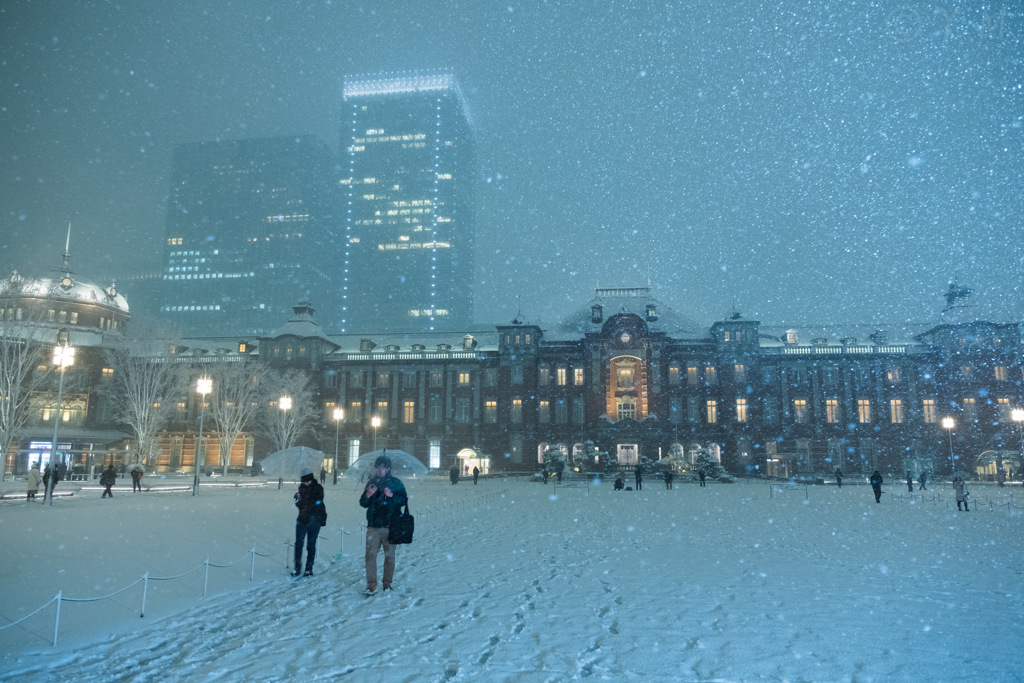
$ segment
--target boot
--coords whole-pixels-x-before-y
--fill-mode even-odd
[[[961,502],[959,501],[957,502],[958,510],[958,511],[962,511],[961,506]]]
[[[312,564],[308,564],[305,569],[303,576],[313,576],[313,566]]]

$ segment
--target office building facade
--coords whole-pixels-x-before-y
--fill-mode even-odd
[[[340,181],[345,189],[346,233],[343,292],[345,329],[382,331],[437,331],[464,328],[472,323],[475,154],[471,125],[465,102],[452,74],[406,74],[346,78],[341,129],[342,154],[347,176]]]
[[[340,254],[333,235],[339,232],[335,208],[338,198],[337,158],[317,137],[304,136],[181,144],[175,147],[160,290],[160,317],[168,326],[186,336],[259,334],[276,328],[296,300],[315,292],[320,299],[338,300],[328,268],[334,267],[331,251]],[[340,311],[322,310],[320,315],[327,329],[340,329]]]

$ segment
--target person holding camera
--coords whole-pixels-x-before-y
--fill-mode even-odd
[[[391,474],[392,462],[386,455],[381,455],[375,461],[375,471],[359,500],[359,504],[367,510],[366,550],[365,555],[367,586],[364,596],[374,595],[377,590],[377,555],[383,547],[384,553],[383,580],[383,590],[387,592],[391,591],[395,567],[395,545],[388,541],[390,521],[408,501],[406,490],[402,482]]]
[[[317,539],[321,528],[326,522],[326,509],[323,502],[324,488],[315,479],[313,472],[308,468],[303,467],[300,472],[301,478],[298,490],[293,497],[298,511],[296,523],[296,536],[294,550],[294,569],[291,576],[300,576],[302,551],[304,540],[307,548],[306,565],[302,576],[312,576],[316,550]]]

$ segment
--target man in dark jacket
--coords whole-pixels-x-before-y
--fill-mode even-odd
[[[635,468],[634,472],[635,474],[635,486],[638,491],[642,489],[643,474],[643,470],[642,466],[638,464]]]
[[[876,499],[876,503],[880,503],[880,497],[882,492],[881,487],[883,479],[878,470],[875,470],[870,478],[870,482]]]
[[[100,484],[106,488],[100,498],[108,497],[112,497],[111,487],[116,483],[116,473],[112,464],[110,464],[103,473],[100,478]]]
[[[367,584],[365,595],[374,595],[377,590],[377,555],[383,547],[384,553],[383,580],[383,591],[391,591],[395,567],[395,546],[388,541],[389,529],[393,517],[409,500],[403,483],[391,474],[392,463],[388,456],[382,455],[375,460],[375,475],[371,478],[359,500],[359,504],[367,510],[366,552],[365,557]],[[459,475],[456,468],[455,475]]]
[[[458,484],[459,478],[459,469],[457,465],[453,465],[450,470],[449,473],[450,480],[452,485]]]
[[[474,466],[473,471],[472,470],[474,485],[477,485],[478,479],[480,472],[480,471],[478,467]]]
[[[835,468],[835,476],[837,483],[838,488],[841,488],[843,474],[839,468]]]
[[[919,476],[919,490],[926,490],[926,485],[927,473],[926,471],[922,471]]]
[[[667,490],[671,490],[673,487],[673,479],[674,475],[672,470],[666,470],[664,476]]]
[[[907,469],[906,480],[908,487],[908,492],[914,492],[913,485],[913,478],[910,470]]]
[[[301,479],[298,490],[294,496],[295,504],[298,510],[294,551],[294,569],[291,576],[300,576],[303,542],[305,541],[307,550],[305,570],[302,576],[312,576],[316,550],[316,543],[321,527],[326,521],[326,511],[323,501],[324,489],[316,480],[310,468],[304,468],[300,471]]]

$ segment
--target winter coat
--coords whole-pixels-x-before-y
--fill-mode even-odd
[[[454,482],[458,481],[459,477],[459,471],[457,467],[453,466],[450,470],[449,475],[451,481]]]
[[[389,528],[393,517],[401,507],[407,504],[408,498],[405,487],[401,481],[389,474],[386,478],[374,478],[369,482],[377,486],[376,492],[368,498],[364,492],[360,494],[359,505],[366,508],[367,526],[375,528]],[[390,498],[386,498],[384,488],[389,488],[394,495]]]
[[[67,465],[63,462],[59,462],[56,468],[57,477],[55,481],[66,480]]]
[[[298,509],[297,524],[305,525],[309,523],[312,518],[317,518],[322,526],[326,523],[327,513],[323,502],[324,488],[315,480],[308,484],[301,483],[295,496],[295,504]]]
[[[664,476],[665,478],[666,483],[672,483],[674,474],[670,471],[666,471]]]
[[[880,489],[883,482],[882,476],[876,471],[870,478],[870,482],[871,486],[875,489]]]
[[[104,470],[100,478],[100,484],[105,487],[109,487],[115,485],[117,476],[115,472],[112,468],[108,468]]]
[[[638,481],[642,481],[643,475],[643,469],[640,465],[636,466],[634,471],[635,475],[635,479]]]
[[[969,493],[966,488],[964,480],[959,478],[953,480],[953,484],[956,496],[957,503],[966,501],[967,497]]]
[[[840,469],[836,469],[835,472],[835,477],[837,480],[841,480],[843,476],[843,474]]]
[[[42,476],[37,468],[34,468],[29,471],[27,478],[27,493],[35,493],[39,490],[42,480]]]

